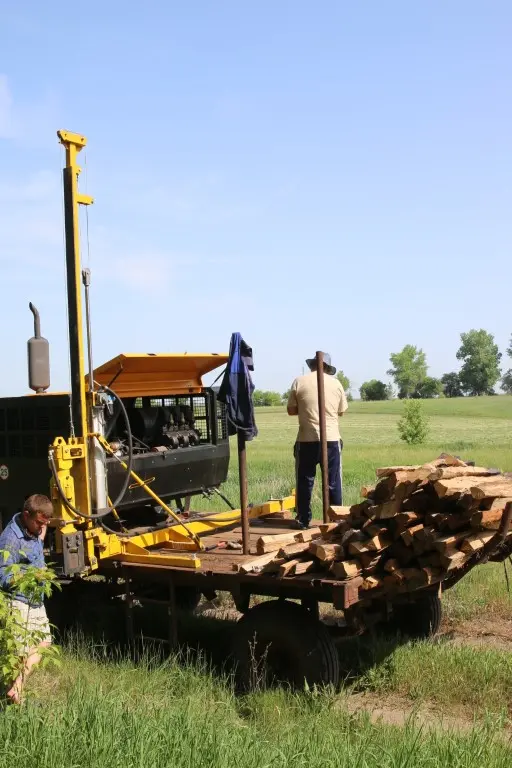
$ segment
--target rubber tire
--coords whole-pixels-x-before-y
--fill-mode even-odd
[[[287,601],[276,600],[258,604],[249,610],[237,623],[233,646],[233,655],[236,667],[236,678],[239,689],[246,691],[264,684],[284,683],[295,689],[304,689],[306,683],[308,687],[333,685],[337,688],[340,678],[340,665],[336,647],[325,626],[309,612],[299,605]]]
[[[442,609],[441,600],[439,596],[435,594],[429,594],[417,599],[413,602],[401,607],[392,618],[392,625],[402,634],[412,639],[427,639],[434,636],[439,631],[442,617]]]
[[[178,610],[184,613],[192,613],[197,607],[201,599],[201,592],[192,586],[177,586],[175,589],[175,597]]]

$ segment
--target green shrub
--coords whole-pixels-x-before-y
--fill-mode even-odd
[[[429,431],[428,420],[423,411],[422,403],[418,400],[409,400],[404,403],[404,412],[402,417],[397,424],[400,438],[408,444],[415,445],[425,442],[427,436]]]

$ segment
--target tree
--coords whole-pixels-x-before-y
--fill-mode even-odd
[[[443,390],[445,397],[453,398],[454,397],[462,397],[464,393],[461,386],[459,375],[457,372],[453,372],[445,374],[441,377],[441,381],[443,388]]]
[[[501,384],[503,390],[508,394],[512,394],[512,369],[509,369],[504,375]],[[510,345],[507,349],[507,355],[512,359],[512,337],[511,335]]]
[[[277,392],[269,391],[255,390],[253,394],[253,403],[255,407],[270,406],[274,406],[281,405],[282,401],[281,395]]]
[[[404,404],[404,411],[403,416],[397,424],[400,438],[409,444],[420,444],[424,442],[429,432],[428,420],[423,411],[423,404],[418,400],[410,400]]]
[[[341,370],[337,372],[336,377],[341,384],[346,393],[347,392],[351,389],[351,384],[349,378],[345,375],[343,371],[342,372]]]
[[[287,404],[289,397],[291,389],[288,389],[287,391],[282,394],[281,399],[282,403]]]
[[[478,330],[473,329],[468,332],[460,334],[462,343],[456,355],[457,359],[462,360],[463,364],[459,375],[462,388],[467,394],[474,396],[492,394],[494,386],[500,378],[501,370],[499,365],[502,355],[494,341],[493,335],[482,329]]]
[[[420,349],[410,344],[404,346],[401,352],[390,354],[390,360],[393,367],[387,371],[388,375],[392,376],[399,391],[398,398],[410,398],[418,385],[427,377],[427,366],[425,353]]]
[[[410,397],[417,399],[430,399],[444,395],[442,381],[433,377],[426,376],[424,380],[418,385]]]
[[[363,401],[381,401],[390,399],[392,395],[391,387],[380,380],[373,379],[362,384],[360,388],[360,396]]]

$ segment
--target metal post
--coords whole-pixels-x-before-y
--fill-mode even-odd
[[[328,458],[326,432],[325,403],[324,376],[324,354],[320,351],[316,351],[316,357],[318,392],[318,402],[321,452],[322,499],[323,513],[323,522],[328,523],[329,496],[328,475]]]
[[[250,545],[249,536],[248,509],[247,471],[246,444],[244,436],[239,430],[237,434],[238,449],[239,479],[242,534],[243,554],[249,554]]]

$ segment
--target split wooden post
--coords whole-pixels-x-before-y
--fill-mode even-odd
[[[324,353],[317,350],[316,355],[318,394],[319,424],[320,428],[321,460],[322,493],[323,511],[323,522],[327,523],[329,519],[328,515],[329,505],[328,466],[328,457],[326,431],[325,400],[324,377]]]

